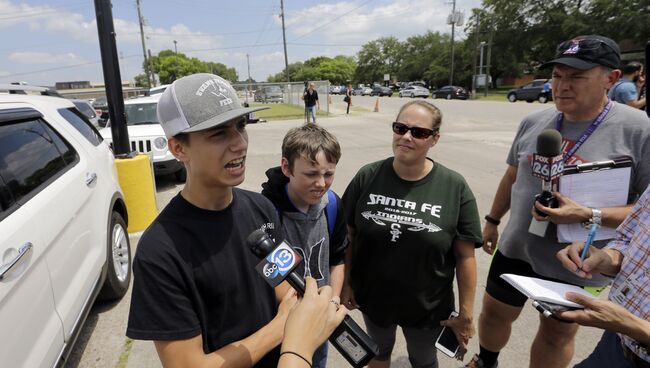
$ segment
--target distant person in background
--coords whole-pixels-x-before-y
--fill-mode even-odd
[[[305,101],[306,119],[306,123],[310,123],[310,115],[312,118],[314,123],[316,123],[316,112],[320,107],[318,98],[318,94],[316,90],[315,83],[310,82],[308,88],[304,92],[301,98]]]
[[[639,99],[639,86],[636,84],[642,79],[643,71],[643,65],[638,62],[631,62],[622,68],[622,76],[609,91],[608,95],[611,100],[636,108],[641,109],[645,108],[646,102],[645,97]]]
[[[542,92],[547,98],[550,97],[551,91],[551,84],[550,80],[548,80],[543,84],[543,88]]]
[[[351,84],[349,84],[346,89],[345,95],[346,95],[345,101],[346,99],[347,105],[346,114],[349,114],[352,98],[352,92],[353,90]]]
[[[644,100],[645,102],[646,94],[646,80],[645,73],[641,74],[636,82],[638,100]]]

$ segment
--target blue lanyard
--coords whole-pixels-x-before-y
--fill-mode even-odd
[[[604,120],[606,116],[609,112],[613,104],[608,98],[608,101],[604,108],[601,112],[596,118],[582,134],[581,136],[563,158],[563,162],[566,163],[576,152],[593,133],[596,129]],[[556,130],[561,131],[564,117],[564,113],[560,113],[557,118],[556,123]]]

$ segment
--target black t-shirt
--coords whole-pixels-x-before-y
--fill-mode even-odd
[[[304,96],[305,106],[310,107],[316,105],[316,101],[318,100],[318,94],[316,90],[309,90],[308,88],[308,90],[304,92]]]
[[[343,200],[349,225],[355,229],[350,276],[350,282],[361,310],[374,322],[381,326],[396,324],[407,327],[430,328],[439,326],[440,320],[445,320],[454,308],[453,284],[455,268],[454,241],[458,239],[473,242],[478,247],[482,242],[479,216],[475,199],[465,180],[457,173],[437,163],[425,177],[416,181],[406,181],[397,176],[392,166],[393,157],[364,166],[359,170],[346,189]]]
[[[143,234],[138,244],[133,264],[134,281],[127,333],[132,339],[151,340],[178,340],[191,338],[201,334],[203,338],[203,350],[207,354],[233,342],[246,338],[269,322],[277,314],[277,305],[274,291],[253,268],[259,261],[246,244],[246,237],[256,229],[266,229],[275,240],[282,237],[275,209],[269,201],[260,194],[234,188],[232,202],[225,210],[213,211],[198,208],[187,201],[178,193]],[[265,356],[256,366],[276,367],[279,357],[279,346]]]

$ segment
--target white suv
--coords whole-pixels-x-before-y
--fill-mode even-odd
[[[153,96],[124,100],[124,105],[131,150],[143,153],[150,153],[152,156],[154,171],[156,175],[174,174],[179,181],[185,181],[186,177],[186,172],[183,164],[174,157],[168,149],[167,140],[164,132],[158,120],[156,111],[158,102],[162,94],[154,94]],[[109,121],[106,127],[99,132],[112,145],[112,134]]]
[[[55,97],[0,93],[0,257],[0,364],[4,367],[49,367],[63,365],[90,309],[96,298],[109,299],[121,298],[127,291],[131,277],[130,243],[127,233],[127,210],[118,181],[112,153],[97,131],[69,100]]]

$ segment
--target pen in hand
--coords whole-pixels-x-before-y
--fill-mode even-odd
[[[590,247],[594,240],[596,233],[597,227],[599,226],[595,223],[592,223],[591,226],[588,236],[581,254],[580,259],[580,264],[582,264],[587,255],[589,247]],[[577,267],[575,271],[576,272],[580,271],[580,267]]]

